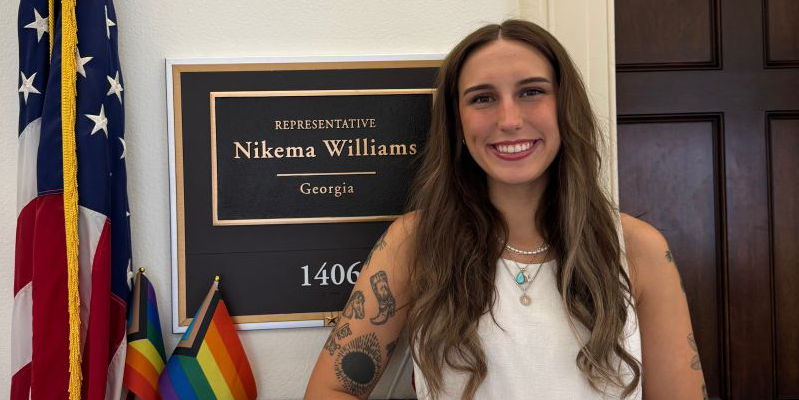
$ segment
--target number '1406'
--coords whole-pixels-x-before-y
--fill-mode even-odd
[[[354,285],[359,275],[359,271],[355,268],[362,262],[360,261],[351,264],[345,271],[345,267],[341,264],[337,263],[329,267],[327,266],[327,262],[324,262],[320,268],[316,272],[313,279],[320,282],[317,284],[321,286],[329,285],[329,282],[335,285],[341,285],[345,280]],[[303,284],[300,286],[312,286],[310,279],[309,264],[301,267],[303,271],[304,277]]]

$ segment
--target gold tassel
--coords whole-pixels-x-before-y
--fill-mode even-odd
[[[75,11],[75,0],[62,0],[61,7],[62,28],[61,59],[61,92],[62,144],[64,190],[63,194],[65,219],[66,248],[68,275],[69,349],[69,400],[80,400],[82,379],[80,345],[80,301],[78,281],[78,246],[79,242],[77,225],[78,219],[77,169],[75,135],[76,107],[76,53],[77,31]]]
[[[52,60],[52,52],[54,41],[54,25],[55,27],[54,18],[54,0],[48,0],[48,18],[49,50],[49,59]]]

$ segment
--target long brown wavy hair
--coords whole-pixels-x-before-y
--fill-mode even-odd
[[[409,207],[416,212],[410,271],[410,285],[412,296],[407,325],[413,357],[421,369],[433,397],[437,399],[443,389],[442,370],[445,366],[470,376],[460,398],[471,399],[488,372],[485,357],[477,331],[480,317],[491,312],[496,296],[494,276],[504,244],[496,238],[508,238],[507,225],[489,198],[486,174],[475,162],[462,142],[463,134],[458,109],[458,78],[465,61],[477,49],[500,38],[523,42],[538,50],[552,65],[556,81],[557,114],[562,147],[547,172],[549,180],[536,215],[536,225],[557,261],[557,281],[562,300],[571,317],[591,332],[576,358],[576,364],[596,390],[605,392],[609,386],[621,387],[624,398],[632,393],[640,382],[640,362],[625,350],[623,332],[631,299],[630,280],[622,265],[615,209],[598,184],[600,134],[581,78],[567,52],[551,34],[533,23],[520,20],[508,20],[499,25],[487,25],[470,34],[451,51],[440,68],[429,136]],[[619,360],[628,366],[633,378],[627,383]]]

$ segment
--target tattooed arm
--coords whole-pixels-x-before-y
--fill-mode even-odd
[[[396,346],[406,318],[408,298],[406,289],[408,276],[407,269],[409,235],[412,216],[403,216],[392,224],[384,235],[379,239],[363,266],[359,277],[335,327],[331,332],[323,347],[306,390],[305,399],[364,399],[369,395],[381,376]]]
[[[676,265],[676,256],[671,252],[665,239],[655,228],[644,222],[623,214],[622,221],[633,292],[636,301],[642,345],[643,369],[642,373],[644,398],[651,400],[667,399],[672,400],[694,400],[708,399],[696,341],[692,330],[687,301]]]

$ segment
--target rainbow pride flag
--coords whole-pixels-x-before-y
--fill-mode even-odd
[[[257,390],[251,368],[227,309],[218,289],[218,280],[216,280],[184,335],[180,341],[160,377],[159,382],[160,394],[164,400],[254,400],[257,396]]]
[[[132,297],[128,311],[127,338],[127,350],[123,380],[123,385],[128,389],[129,394],[133,394],[144,400],[161,400],[158,389],[158,380],[166,360],[154,288],[141,269],[136,277]]]

